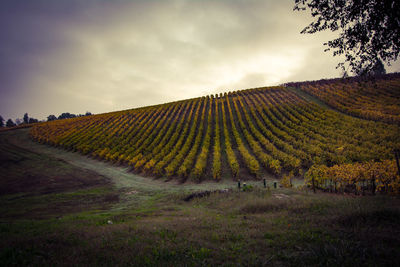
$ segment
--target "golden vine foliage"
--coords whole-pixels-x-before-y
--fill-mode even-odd
[[[31,137],[36,141],[78,152],[88,156],[120,165],[128,165],[134,172],[152,176],[165,176],[171,178],[192,179],[196,181],[208,179],[261,177],[265,172],[278,177],[287,177],[281,182],[285,183],[291,175],[301,175],[303,171],[310,169],[307,175],[314,175],[315,180],[321,188],[326,179],[318,173],[321,168],[328,168],[350,163],[389,160],[393,158],[392,150],[400,145],[400,128],[396,125],[392,125],[350,117],[320,106],[304,98],[295,91],[284,87],[279,86],[245,90],[123,111],[49,122],[34,125],[30,130]],[[386,187],[392,188],[389,182]],[[316,169],[317,164],[322,165]],[[382,189],[377,185],[378,190]]]
[[[327,80],[289,84],[290,85],[298,87],[306,92],[315,96],[329,105],[339,110],[348,114],[366,119],[396,124],[400,124],[400,76],[396,74],[384,76],[377,80],[370,80],[366,81],[355,79],[355,78]]]
[[[315,186],[316,188],[327,189],[334,189],[337,191],[344,191],[348,189],[355,192],[360,192],[364,190],[371,190],[381,192],[400,194],[400,178],[395,160],[385,160],[381,162],[368,161],[370,162],[347,164],[335,165],[331,167],[327,167],[323,165],[314,165],[305,173],[305,181],[308,186]]]

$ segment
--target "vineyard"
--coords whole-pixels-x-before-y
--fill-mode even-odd
[[[329,167],[322,165],[315,165],[310,168],[305,175],[306,180],[304,181],[311,187],[321,189],[325,191],[336,192],[344,192],[361,194],[381,192],[385,193],[389,192],[399,194],[400,192],[400,178],[399,171],[396,165],[395,161],[385,160],[381,162],[371,162],[359,163],[336,165]]]
[[[329,80],[323,80],[308,82],[292,83],[286,84],[289,86],[297,87],[325,102],[332,107],[350,115],[366,119],[396,124],[400,125],[400,75],[396,73],[379,77],[373,80],[365,80],[358,78],[335,79]]]
[[[49,122],[32,127],[30,131],[31,138],[39,142],[79,152],[88,156],[118,164],[130,166],[133,172],[148,176],[176,178],[184,181],[188,179],[198,182],[207,179],[218,179],[259,178],[270,176],[281,177],[288,174],[300,176],[312,166],[321,165],[330,167],[335,165],[350,164],[357,162],[393,160],[393,151],[400,143],[400,130],[398,126],[379,122],[362,120],[339,113],[322,107],[301,97],[289,88],[283,87],[269,87],[245,90],[123,111]]]

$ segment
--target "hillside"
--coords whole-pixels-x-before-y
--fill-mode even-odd
[[[242,179],[274,176],[281,177],[289,172],[299,176],[315,163],[330,166],[337,164],[393,159],[392,150],[400,144],[400,130],[398,126],[379,122],[359,119],[330,110],[304,98],[289,88],[281,87],[267,87],[239,91],[153,106],[117,112],[50,122],[34,126],[30,131],[32,138],[40,142],[79,152],[98,159],[131,166],[134,172],[144,175],[198,181],[206,179],[238,178]]]
[[[218,266],[223,265],[266,266],[395,266],[399,262],[400,240],[400,180],[392,152],[400,143],[399,125],[356,118],[330,108],[321,101],[294,87],[269,87],[246,90],[129,110],[36,124],[29,128],[0,132],[0,262],[7,266],[99,266]],[[239,188],[236,179],[251,179]],[[302,179],[293,180],[294,188],[289,188],[293,174]],[[321,191],[327,191],[346,194],[328,194]],[[150,179],[142,175],[162,178]],[[282,187],[276,186],[279,178]]]
[[[395,73],[377,77],[373,79],[352,78],[323,80],[306,82],[292,83],[286,85],[296,87],[318,98],[334,108],[353,116],[378,121],[383,121],[388,123],[392,123],[400,125],[400,73]]]
[[[248,187],[238,190],[236,182],[227,179],[219,182],[197,183],[180,183],[175,180],[165,182],[160,179],[150,179],[128,172],[126,167],[118,167],[79,154],[36,143],[29,139],[27,128],[0,133],[0,261],[3,266],[214,266],[347,266],[397,266],[400,258],[400,200],[397,196],[381,195],[358,197],[338,194],[312,193],[306,189],[274,188],[272,181],[268,181],[268,187],[264,189],[262,181],[247,181]],[[219,189],[224,193],[214,192],[205,197],[198,197],[185,201],[191,194]]]

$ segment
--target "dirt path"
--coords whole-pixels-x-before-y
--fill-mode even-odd
[[[29,129],[21,129],[2,133],[1,136],[14,145],[30,151],[63,160],[74,166],[97,172],[99,174],[110,178],[118,189],[128,192],[156,193],[159,192],[179,192],[199,190],[214,190],[228,188],[233,188],[237,186],[237,182],[227,179],[219,182],[209,181],[203,182],[199,184],[188,182],[180,184],[176,181],[165,182],[163,178],[157,179],[147,177],[143,177],[129,172],[129,168],[112,165],[112,164],[92,159],[82,155],[46,145],[39,144],[31,140],[28,135]],[[248,181],[247,184],[262,185],[262,181]]]

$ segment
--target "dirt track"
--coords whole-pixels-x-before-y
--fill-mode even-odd
[[[95,172],[102,176],[109,178],[117,189],[128,192],[136,191],[141,192],[155,192],[159,191],[166,192],[175,192],[199,190],[213,190],[236,187],[237,183],[232,180],[225,180],[218,182],[209,181],[198,184],[187,182],[181,185],[176,180],[165,182],[163,178],[157,179],[137,175],[130,172],[128,167],[115,166],[109,163],[103,162],[75,153],[45,145],[39,144],[31,140],[28,135],[29,129],[19,129],[12,131],[4,132],[0,134],[1,139],[4,144],[12,145],[14,150],[24,150],[28,152],[27,155],[32,155],[36,154],[41,155],[61,161],[65,162],[84,171],[88,171]],[[248,181],[247,184],[255,184],[262,185],[262,181]]]

